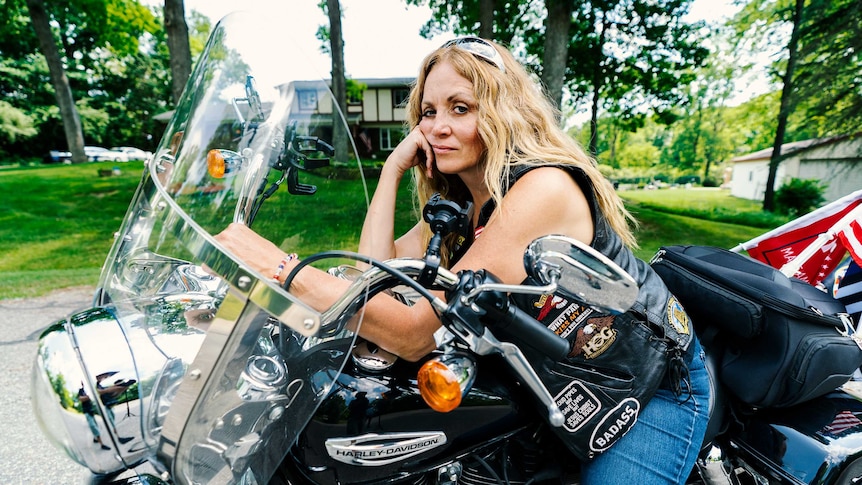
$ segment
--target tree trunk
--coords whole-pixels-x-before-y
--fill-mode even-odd
[[[697,166],[698,162],[698,151],[703,129],[703,114],[704,108],[700,100],[696,100],[696,106],[694,134],[691,151],[691,167],[693,168]]]
[[[486,39],[494,39],[494,24],[495,0],[479,0],[479,36]]]
[[[711,135],[712,142],[705,144],[705,161],[704,174],[702,183],[706,183],[710,176],[711,160],[718,158],[716,155],[717,151],[714,146],[716,143],[722,130],[723,120],[721,112],[719,111],[714,115],[715,119],[712,125],[712,137]],[[723,185],[723,180],[721,180],[721,175],[720,173],[716,180],[719,186]]]
[[[598,61],[593,70],[593,79],[592,81],[593,95],[591,107],[591,116],[589,146],[589,154],[594,157],[597,155],[597,145],[598,113],[599,103],[602,87],[603,80],[602,68],[603,70],[601,52],[593,57]],[[601,31],[595,48],[601,51],[608,26],[607,20],[603,18],[603,23],[601,27]]]
[[[772,212],[775,208],[775,191],[774,187],[778,169],[783,157],[781,150],[784,140],[788,117],[793,108],[793,78],[796,61],[796,57],[802,19],[802,14],[804,6],[804,0],[796,0],[793,15],[793,27],[788,49],[788,59],[786,71],[783,78],[783,85],[776,133],[769,165],[769,169],[763,204],[763,210]]]
[[[346,86],[344,60],[344,48],[342,32],[340,0],[327,0],[327,7],[330,25],[330,44],[332,59],[332,91],[341,112],[347,118]],[[342,163],[346,163],[348,159],[348,131],[341,121],[337,111],[333,111],[333,146],[335,150],[335,160]]]
[[[560,110],[562,106],[562,99],[568,55],[569,33],[574,4],[571,0],[546,0],[545,2],[548,13],[545,23],[545,37],[542,79],[546,92],[552,102]]]
[[[68,148],[72,155],[73,163],[86,162],[86,157],[84,151],[84,140],[81,121],[76,108],[69,80],[66,75],[56,42],[50,24],[50,20],[42,0],[27,0],[31,21],[39,42],[41,51],[46,59],[52,84],[60,113]]]
[[[164,20],[170,59],[170,65],[172,81],[172,97],[175,105],[177,104],[191,73],[191,57],[188,28],[185,18],[184,7],[184,0],[164,0]]]

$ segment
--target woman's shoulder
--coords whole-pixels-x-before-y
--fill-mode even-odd
[[[509,194],[513,197],[504,197],[504,204],[507,198],[512,204],[517,205],[528,202],[532,207],[537,207],[549,214],[556,214],[560,217],[569,217],[571,211],[591,213],[586,189],[571,175],[569,170],[563,167],[547,165],[549,166],[537,166],[522,174],[510,188]]]
[[[530,187],[534,190],[539,189],[554,193],[557,191],[566,191],[575,190],[581,193],[581,189],[578,179],[580,172],[578,168],[573,166],[553,165],[533,165],[517,169],[513,172],[512,189],[519,185],[513,182],[523,181],[521,185]]]
[[[524,163],[516,165],[510,169],[509,176],[510,184],[528,175],[535,177],[540,175],[544,176],[565,178],[564,174],[571,178],[578,179],[582,178],[586,175],[583,170],[575,164],[551,163]]]

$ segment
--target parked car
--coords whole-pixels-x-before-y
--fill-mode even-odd
[[[71,153],[67,151],[55,150],[50,150],[48,155],[45,158],[45,163],[66,163],[71,161]]]
[[[106,161],[125,162],[129,161],[129,157],[125,153],[108,149],[103,147],[91,146],[85,146],[84,150],[88,160],[93,162],[102,161]]]
[[[129,161],[138,160],[142,161],[147,160],[152,156],[152,152],[147,151],[134,147],[114,147],[110,150],[125,153],[127,156]]]

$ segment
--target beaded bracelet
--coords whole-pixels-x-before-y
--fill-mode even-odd
[[[272,278],[274,281],[278,281],[287,263],[293,260],[298,258],[297,253],[290,253],[285,256],[280,262]]]

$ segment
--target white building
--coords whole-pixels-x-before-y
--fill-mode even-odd
[[[827,186],[824,196],[828,203],[862,188],[862,133],[783,144],[781,152],[787,156],[778,167],[774,186],[776,190],[791,179],[817,179]],[[762,201],[764,197],[772,148],[759,151],[732,159],[731,195],[742,198]]]

